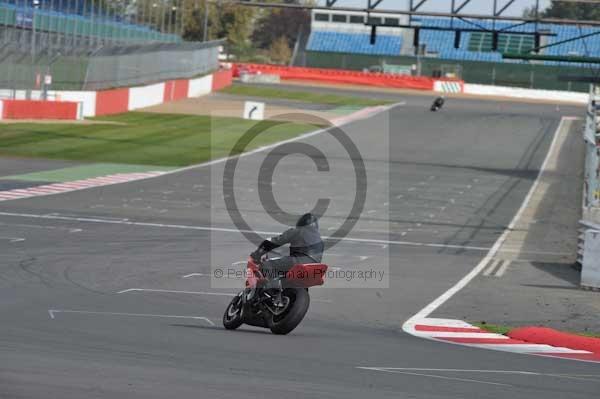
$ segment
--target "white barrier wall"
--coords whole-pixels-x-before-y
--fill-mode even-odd
[[[579,103],[587,104],[589,98],[589,94],[585,93],[562,91],[542,90],[518,88],[512,87],[494,86],[474,84],[470,84],[466,83],[464,86],[464,93],[471,94],[489,96],[497,96],[517,98],[559,101]]]
[[[434,91],[438,92],[447,93],[463,93],[463,88],[464,82],[460,81],[434,81]]]
[[[197,97],[205,95],[211,93],[212,89],[212,82],[213,78],[212,74],[200,78],[194,79],[190,79],[189,82],[188,93],[188,97]]]
[[[584,250],[581,280],[581,285],[585,287],[600,289],[600,231],[590,229],[585,232]]]
[[[131,110],[162,104],[164,97],[164,91],[165,83],[159,83],[151,85],[138,87],[133,87],[129,89],[129,96],[128,109]]]
[[[96,104],[96,92],[92,91],[57,91],[52,93],[56,101],[71,101],[78,102],[82,103],[82,117],[90,117],[95,116]],[[48,94],[50,95],[50,91]]]

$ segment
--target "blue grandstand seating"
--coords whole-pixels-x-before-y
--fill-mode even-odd
[[[88,15],[92,13],[92,7],[95,2],[85,2],[81,0],[3,0],[3,3],[8,3],[20,8],[25,7],[31,8],[35,7],[42,10],[51,10],[67,14]],[[98,6],[94,7],[93,6],[94,14],[104,14]]]
[[[126,31],[136,33],[135,38],[145,38],[145,40],[172,41],[180,41],[181,39],[178,35],[159,32],[151,27],[133,23],[124,16],[109,14],[97,7],[91,8],[90,3],[85,4],[80,0],[37,0],[34,5],[34,0],[0,0],[0,7],[32,14],[35,6],[37,16],[58,17],[66,17],[69,21],[92,22],[109,26],[115,29],[120,29],[124,32]],[[11,23],[7,21],[2,21],[5,23]]]
[[[503,61],[501,53],[488,51],[468,51],[468,45],[472,33],[463,33],[459,49],[454,49],[454,33],[449,31],[429,30],[425,27],[447,27],[468,28],[503,29],[508,33],[513,32],[533,32],[535,28],[534,24],[518,25],[508,21],[499,21],[495,22],[482,20],[470,22],[469,21],[427,17],[427,18],[414,18],[413,23],[420,23],[421,27],[420,40],[426,47],[428,53],[443,59],[499,62]],[[386,55],[398,55],[401,49],[402,36],[378,35],[376,45],[370,46],[368,33],[347,33],[323,31],[316,30],[311,33],[307,50],[318,51]],[[600,34],[588,38],[565,43],[545,49],[541,54],[552,55],[575,55],[595,57],[600,57]],[[539,29],[548,31],[557,36],[547,36],[547,45],[578,36],[600,31],[600,29],[589,27],[581,27],[551,24],[540,24]],[[561,64],[557,62],[546,61],[545,64]],[[525,62],[511,60],[507,62]]]
[[[307,45],[307,50],[330,52],[336,52],[379,55],[399,55],[402,47],[402,37],[393,35],[378,35],[374,45],[370,45],[370,35],[358,33],[344,33],[328,31],[314,31],[311,35]]]

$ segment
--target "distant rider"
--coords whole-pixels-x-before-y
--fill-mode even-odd
[[[288,229],[280,235],[263,241],[258,248],[251,255],[255,261],[260,262],[261,257],[276,248],[286,244],[290,244],[289,252],[289,256],[285,256],[264,260],[260,268],[262,273],[269,279],[284,275],[293,265],[303,263],[320,263],[324,250],[324,244],[320,235],[317,217],[310,213],[306,213],[300,217],[296,224],[296,227]]]
[[[445,102],[445,100],[443,96],[439,97],[437,97],[432,104],[430,109],[432,110],[430,111],[436,111],[442,108]]]

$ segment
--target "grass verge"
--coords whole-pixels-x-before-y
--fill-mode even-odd
[[[505,335],[511,330],[517,327],[511,327],[503,325],[492,324],[485,322],[476,322],[471,324],[484,330],[489,332],[494,333]],[[571,332],[567,331],[565,332],[587,337],[600,338],[600,334],[596,333],[584,332]]]
[[[386,105],[394,102],[387,100],[364,98],[331,94],[318,93],[303,91],[284,90],[271,87],[255,86],[251,86],[234,84],[222,90],[220,92],[236,95],[268,98],[292,100],[338,106],[369,106]]]
[[[237,118],[130,112],[108,117],[99,117],[94,120],[110,122],[85,125],[75,124],[45,123],[0,124],[0,155],[84,161],[167,166],[185,166],[228,155],[236,141],[257,122]],[[272,121],[266,121],[268,129],[249,144],[247,150],[278,141],[291,138],[317,128],[312,125],[296,123],[280,123]]]

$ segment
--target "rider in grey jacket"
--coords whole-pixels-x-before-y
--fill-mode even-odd
[[[269,239],[262,242],[256,251],[251,254],[252,258],[259,262],[262,256],[276,248],[286,244],[290,244],[290,249],[289,256],[284,256],[263,261],[261,267],[261,271],[267,278],[272,279],[279,276],[283,276],[293,265],[301,263],[320,263],[323,255],[324,245],[319,231],[318,220],[314,215],[308,213],[301,216],[295,227],[287,230],[280,235]]]

